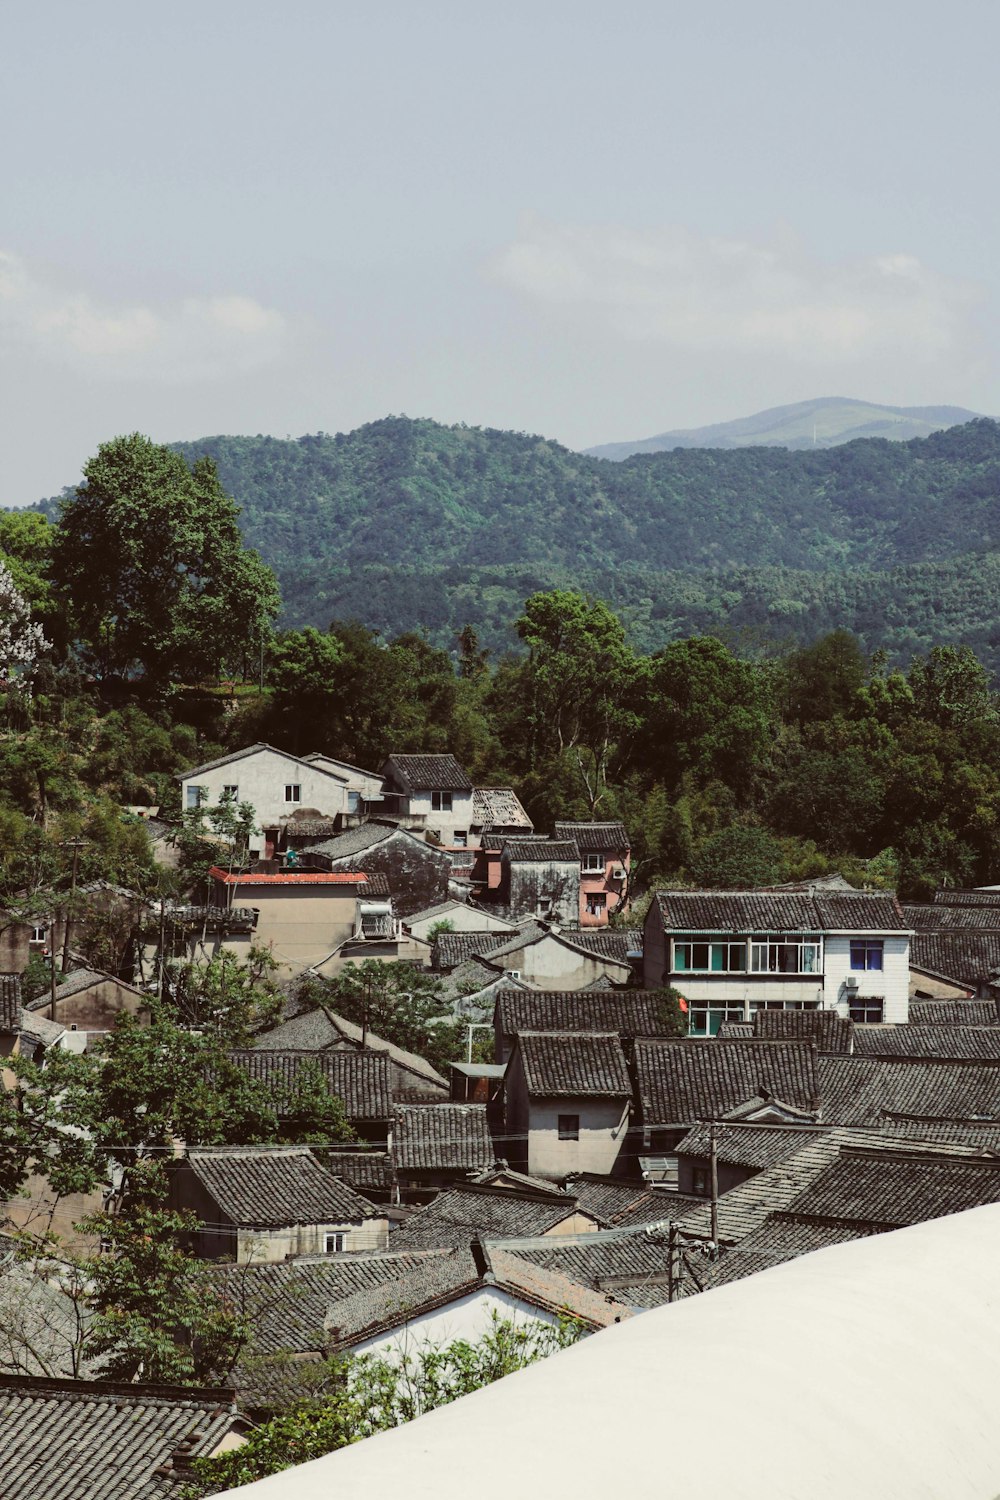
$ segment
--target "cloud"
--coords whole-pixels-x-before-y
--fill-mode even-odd
[[[534,224],[490,261],[487,274],[535,302],[609,329],[626,340],[653,342],[695,353],[733,352],[828,364],[887,354],[931,362],[967,346],[973,294],[969,286],[937,274],[910,254],[895,253],[842,262],[821,260],[788,236],[769,244],[697,235],[678,226],[645,233],[621,228]]]
[[[166,306],[101,304],[85,292],[66,293],[46,285],[16,256],[0,251],[0,336],[8,347],[15,343],[58,363],[86,371],[87,376],[134,379],[171,384],[190,380],[216,380],[246,373],[272,361],[281,352],[287,333],[284,317],[247,297],[236,295],[185,299]]]

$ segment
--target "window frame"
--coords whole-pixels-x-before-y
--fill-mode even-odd
[[[603,875],[605,871],[605,858],[599,853],[584,853],[581,857],[581,873],[593,875]]]
[[[195,811],[202,807],[207,805],[209,798],[209,789],[202,785],[190,784],[185,787],[185,811]]]
[[[597,916],[605,915],[608,909],[607,892],[585,892],[585,914]]]
[[[431,807],[433,812],[449,812],[453,811],[453,793],[449,790],[435,790],[431,792]]]
[[[849,1015],[852,1022],[859,1025],[874,1024],[884,1024],[885,1010],[885,1002],[884,997],[864,996],[866,997],[852,997],[849,1001]]]
[[[238,784],[230,784],[222,786],[220,801],[231,800],[235,803],[239,801],[239,788]]]
[[[301,803],[301,782],[294,784],[285,784],[284,793],[284,800],[286,804],[296,804]]]
[[[858,938],[850,938],[849,943],[849,963],[851,973],[868,972],[884,973],[885,946],[884,939]],[[876,964],[870,961],[875,957],[879,960]]]
[[[559,1141],[580,1141],[580,1117],[578,1113],[574,1114],[565,1113],[557,1115],[557,1132]]]
[[[673,940],[673,972],[708,976],[735,973],[747,973],[748,942],[744,939],[734,941],[727,938],[705,939],[691,939]],[[717,967],[713,962],[713,950],[724,950],[722,965]],[[693,961],[693,950],[704,949],[704,963]],[[682,965],[680,959],[680,949],[687,950],[687,963]]]
[[[824,971],[823,958],[823,941],[821,936],[811,934],[792,937],[783,935],[779,937],[768,935],[752,938],[749,943],[750,974],[771,975],[775,974],[822,977]],[[804,962],[806,952],[812,953],[813,961],[810,966]]]
[[[348,1234],[347,1230],[324,1231],[324,1254],[336,1254],[346,1252]],[[331,1240],[339,1243],[331,1244]]]

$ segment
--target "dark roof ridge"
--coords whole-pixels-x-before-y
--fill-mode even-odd
[[[232,1387],[195,1386],[103,1380],[15,1374],[4,1372],[0,1374],[0,1387],[16,1387],[27,1391],[51,1389],[63,1395],[78,1397],[99,1396],[124,1396],[136,1399],[191,1402],[197,1404],[213,1402],[221,1406],[235,1406],[236,1394]]]
[[[970,1144],[966,1150],[954,1145],[947,1150],[934,1149],[940,1143],[928,1142],[925,1148],[914,1142],[906,1147],[851,1144],[846,1143],[840,1147],[839,1156],[872,1160],[883,1160],[924,1165],[928,1162],[971,1164],[1000,1170],[1000,1153]]]
[[[536,1202],[557,1207],[564,1206],[569,1213],[578,1201],[573,1195],[555,1187],[551,1193],[541,1189],[530,1189],[518,1187],[504,1187],[490,1183],[479,1183],[458,1179],[447,1184],[440,1190],[442,1194],[457,1192],[468,1193],[491,1198],[497,1201],[523,1201]],[[431,1206],[437,1200],[432,1200],[427,1206]]]

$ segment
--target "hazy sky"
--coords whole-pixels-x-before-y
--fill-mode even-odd
[[[0,503],[27,503],[71,483],[101,440],[136,428],[164,441],[221,433],[342,431],[390,412],[537,431],[578,447],[748,414],[765,406],[831,393],[899,404],[949,403],[1000,413],[999,96],[1000,9],[995,0],[837,0],[503,0],[338,0],[0,3],[0,413]]]

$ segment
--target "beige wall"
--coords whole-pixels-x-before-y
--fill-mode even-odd
[[[503,964],[506,969],[518,971],[522,978],[542,989],[565,990],[579,990],[585,988],[603,976],[610,978],[613,983],[625,984],[631,976],[631,966],[597,955],[590,955],[569,947],[554,936],[549,935],[520,949],[504,955]]]
[[[558,1179],[577,1172],[611,1173],[626,1135],[629,1101],[571,1097],[552,1099],[529,1098],[519,1051],[515,1048],[505,1076],[506,1119],[508,1136],[515,1137],[510,1143],[510,1159],[525,1165],[529,1174]],[[565,1114],[579,1115],[579,1140],[559,1140],[558,1117]]]
[[[325,1235],[330,1232],[347,1233],[347,1240],[344,1253],[381,1251],[388,1248],[388,1218],[373,1218],[351,1224],[333,1222],[321,1225],[299,1225],[276,1229],[239,1229],[237,1236],[236,1260],[239,1264],[280,1262],[291,1256],[325,1254]]]
[[[109,1031],[113,1028],[119,1016],[124,1013],[149,1019],[148,999],[114,976],[107,976],[97,981],[85,990],[57,1001],[55,1019],[61,1025],[81,1031]],[[48,1017],[50,1013],[47,1007],[44,1013]]]

